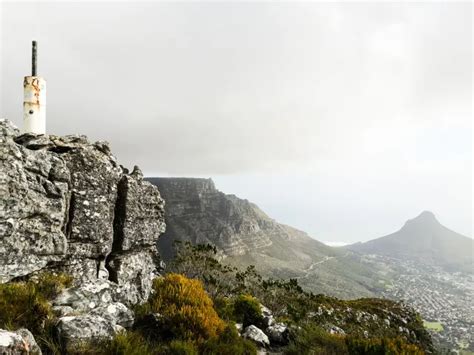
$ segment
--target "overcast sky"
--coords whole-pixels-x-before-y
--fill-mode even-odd
[[[22,127],[22,77],[29,74],[31,39],[39,41],[39,72],[48,82],[48,132],[56,134],[84,133],[94,140],[108,140],[116,156],[125,166],[139,165],[147,176],[194,176],[213,177],[219,190],[252,200],[275,219],[304,230],[321,241],[352,242],[387,235],[424,210],[432,210],[443,224],[465,235],[472,236],[472,3],[419,3],[219,3],[85,2],[53,3],[2,2],[1,7],[1,89],[0,114]]]

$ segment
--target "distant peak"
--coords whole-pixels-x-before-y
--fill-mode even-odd
[[[439,224],[438,219],[437,221],[436,217],[433,212],[429,211],[423,211],[421,214],[414,218],[407,221],[407,224],[418,223],[426,224],[427,223],[435,223]]]
[[[417,217],[415,218],[422,218],[431,219],[435,219],[436,221],[436,218],[433,212],[425,210],[426,211],[424,211]]]

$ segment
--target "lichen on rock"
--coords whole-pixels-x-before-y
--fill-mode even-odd
[[[148,296],[159,265],[159,257],[156,247],[157,238],[165,231],[164,212],[164,202],[157,188],[144,180],[138,167],[130,174],[118,164],[107,143],[103,142],[90,143],[85,136],[74,135],[64,136],[23,134],[7,120],[0,120],[0,283],[29,276],[42,271],[65,272],[73,276],[77,286],[101,280],[117,284],[129,298],[130,303],[144,301]]]

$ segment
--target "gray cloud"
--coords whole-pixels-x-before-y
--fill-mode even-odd
[[[95,139],[109,139],[118,158],[128,165],[139,164],[147,174],[215,176],[229,192],[237,191],[274,212],[274,216],[306,229],[326,240],[336,236],[343,241],[374,236],[367,224],[370,219],[378,219],[376,230],[399,223],[398,219],[418,208],[435,210],[450,226],[471,235],[471,190],[472,12],[471,3],[231,3],[94,2],[48,3],[3,2],[2,6],[1,37],[1,114],[21,126],[22,77],[29,72],[30,39],[38,39],[40,54],[39,72],[48,80],[48,131],[59,134],[84,133]],[[279,203],[259,191],[258,174],[275,179],[275,193],[285,186],[285,178],[301,182],[293,187],[297,199],[287,196]],[[349,216],[347,226],[334,226],[335,217]],[[362,195],[366,197],[349,203],[343,196]],[[352,227],[357,229],[356,236],[348,236]],[[313,209],[320,217],[305,215]],[[247,183],[245,189],[238,184],[243,178]]]

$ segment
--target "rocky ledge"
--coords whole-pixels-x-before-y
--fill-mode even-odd
[[[64,333],[70,331],[79,337],[84,331],[100,332],[112,331],[131,322],[127,306],[145,301],[149,296],[153,279],[159,273],[160,261],[156,245],[159,236],[165,231],[164,202],[157,187],[143,180],[142,172],[136,166],[131,173],[119,165],[106,142],[89,142],[85,136],[74,135],[66,136],[20,134],[19,130],[9,121],[0,119],[0,283],[31,278],[42,272],[63,272],[73,276],[75,284],[58,297],[54,306],[64,317],[59,324],[59,330]]]

